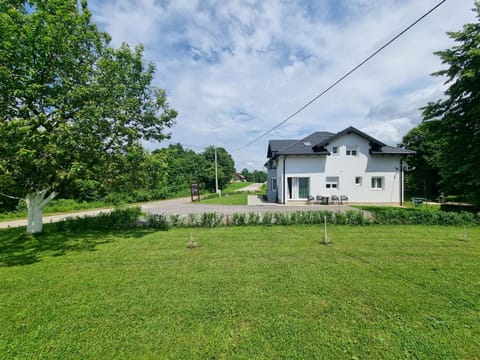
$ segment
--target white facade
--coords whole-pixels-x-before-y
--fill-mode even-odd
[[[268,163],[268,200],[283,203],[306,201],[311,197],[323,196],[331,199],[332,195],[348,197],[348,203],[403,203],[403,190],[402,155],[387,153],[383,154],[371,153],[371,145],[370,140],[354,132],[350,132],[333,138],[331,142],[326,144],[325,149],[331,154],[282,154],[278,155]]]

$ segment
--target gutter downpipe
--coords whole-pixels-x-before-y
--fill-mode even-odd
[[[285,199],[286,193],[286,188],[285,190],[286,184],[286,168],[285,170],[286,162],[286,155],[284,155],[283,162],[283,185],[282,183],[283,191],[283,203],[285,206],[286,202],[286,197]]]

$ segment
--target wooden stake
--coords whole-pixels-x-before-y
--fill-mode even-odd
[[[325,215],[324,217],[324,244],[327,245],[329,244],[329,241],[327,231],[327,220]]]

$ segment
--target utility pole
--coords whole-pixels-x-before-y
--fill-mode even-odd
[[[216,195],[217,193],[220,197],[219,193],[218,182],[218,172],[217,155],[217,149],[214,145],[215,162],[215,185]]]

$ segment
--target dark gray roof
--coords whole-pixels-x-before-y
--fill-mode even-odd
[[[314,154],[329,155],[329,153],[326,149],[316,148],[315,149],[315,145],[335,135],[334,133],[326,132],[316,132],[302,139],[296,140],[270,140],[267,155],[268,158],[273,158],[279,155],[312,155]]]
[[[326,132],[324,131],[315,132],[305,138],[297,140],[270,140],[267,153],[267,157],[273,159],[280,155],[330,155],[330,152],[327,151],[325,147],[334,140],[346,134],[354,133],[370,142],[371,149],[370,152],[373,155],[406,155],[416,153],[413,151],[401,148],[391,147],[361,131],[353,127],[349,127],[337,133]]]
[[[378,151],[374,150],[371,150],[370,153],[374,155],[406,155],[415,154],[416,152],[414,151],[402,148],[387,146],[382,146]]]

